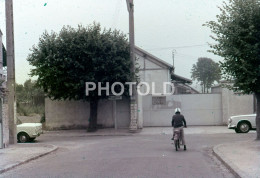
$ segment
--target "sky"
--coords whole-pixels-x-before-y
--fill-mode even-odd
[[[223,0],[134,0],[135,45],[139,47],[167,62],[173,64],[172,52],[175,51],[174,59],[175,73],[182,76],[190,79],[192,65],[196,63],[199,57],[208,57],[212,59],[216,62],[221,61],[220,57],[208,52],[209,48],[208,43],[214,43],[210,37],[211,33],[210,29],[202,25],[206,22],[212,20],[216,20],[216,16],[219,12],[218,6],[222,5]],[[40,37],[45,30],[59,32],[62,27],[68,25],[75,27],[81,24],[86,26],[93,23],[94,21],[100,23],[103,28],[110,28],[120,30],[128,35],[129,29],[128,14],[126,0],[22,0],[13,0],[14,12],[14,23],[16,82],[22,84],[27,78],[28,80],[31,67],[26,59],[33,45],[37,45]],[[0,0],[0,28],[3,33],[4,45],[6,36],[5,28],[5,0]]]

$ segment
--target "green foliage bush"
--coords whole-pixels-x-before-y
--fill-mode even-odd
[[[21,105],[17,105],[17,113],[21,116],[31,116],[35,114],[38,114],[42,116],[44,115],[44,105],[33,106],[29,106],[20,104]]]
[[[39,114],[41,117],[43,116],[45,111],[44,98],[44,93],[42,89],[37,87],[36,86],[35,84],[36,82],[29,79],[30,80],[26,80],[24,84],[16,84],[16,88],[17,108],[17,114],[21,116],[31,116],[35,114]]]

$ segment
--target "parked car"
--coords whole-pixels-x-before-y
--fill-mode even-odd
[[[228,121],[228,128],[230,129],[234,129],[236,133],[246,133],[250,131],[248,130],[255,130],[256,128],[256,114],[251,114],[247,115],[243,115],[231,116]]]
[[[42,124],[40,123],[23,123],[19,120],[18,119],[17,130],[17,138],[18,142],[23,143],[27,142],[32,141],[42,133]]]

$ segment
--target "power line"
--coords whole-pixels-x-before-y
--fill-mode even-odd
[[[198,57],[191,55],[184,54],[182,53],[176,52],[176,56],[181,57],[186,57],[184,58],[190,57],[188,58],[193,58],[197,59]]]
[[[175,49],[185,48],[200,47],[209,45],[207,44],[199,44],[197,45],[183,46],[168,47],[156,48],[148,49],[146,49],[151,51],[152,50],[160,50]]]

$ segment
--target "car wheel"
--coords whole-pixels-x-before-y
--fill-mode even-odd
[[[30,138],[29,138],[28,134],[24,133],[19,133],[17,137],[18,141],[18,142],[23,143],[28,142]]]
[[[237,133],[241,133],[239,129],[237,128],[235,128],[235,132]]]
[[[250,129],[250,125],[246,122],[241,122],[240,124],[239,122],[238,128],[241,133],[248,133]]]
[[[32,142],[36,139],[34,138],[30,138],[29,141]]]

